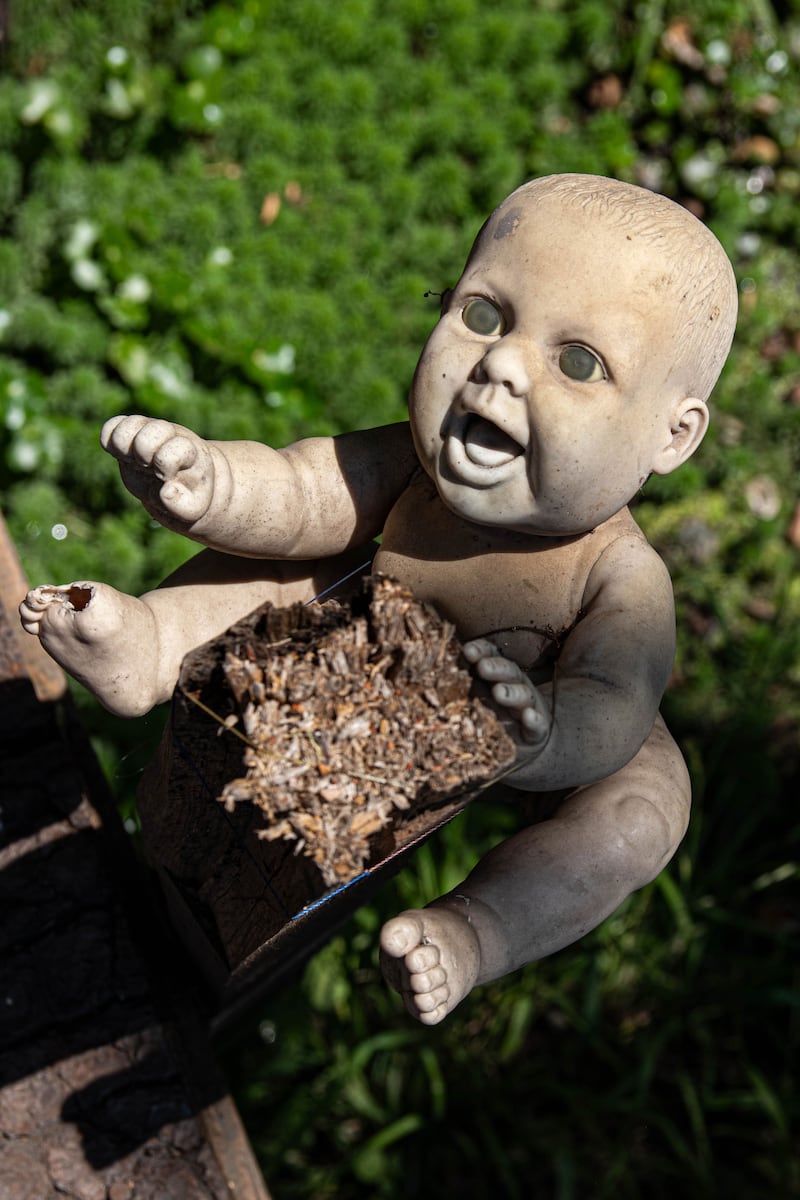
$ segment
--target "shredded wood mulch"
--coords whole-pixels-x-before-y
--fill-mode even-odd
[[[246,775],[228,782],[219,797],[229,811],[242,804],[254,804],[265,814],[260,838],[285,840],[317,865],[327,886],[345,884],[362,872],[370,859],[370,839],[390,825],[396,826],[424,809],[486,786],[514,762],[514,745],[492,710],[475,696],[473,676],[459,661],[460,647],[452,626],[404,588],[383,576],[366,579],[364,594],[347,605],[334,601],[309,607],[266,610],[258,635],[227,645],[222,665],[226,684],[237,703],[225,723],[244,736]]]

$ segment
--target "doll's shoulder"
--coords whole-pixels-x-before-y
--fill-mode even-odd
[[[586,590],[584,600],[588,602],[600,595],[617,597],[629,595],[638,600],[646,595],[656,602],[660,600],[671,609],[673,603],[671,579],[662,558],[647,539],[629,509],[625,508],[593,531],[591,560],[586,573]]]

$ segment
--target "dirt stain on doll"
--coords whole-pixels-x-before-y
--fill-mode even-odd
[[[495,240],[499,240],[514,234],[520,223],[521,219],[520,210],[512,208],[499,220],[495,229],[493,236]]]

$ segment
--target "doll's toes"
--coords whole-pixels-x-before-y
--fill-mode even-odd
[[[441,1010],[444,1016],[450,997],[449,989],[446,983],[430,991],[420,992],[414,992],[412,1002],[418,1014],[431,1016]]]

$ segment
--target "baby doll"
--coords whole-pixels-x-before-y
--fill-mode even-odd
[[[124,483],[158,521],[209,547],[152,592],[137,600],[98,582],[36,588],[20,606],[24,626],[113,712],[134,716],[171,697],[183,656],[264,602],[310,601],[354,571],[373,569],[396,578],[454,623],[471,667],[484,682],[518,749],[511,787],[541,794],[545,816],[490,852],[454,892],[387,922],[381,934],[383,972],[420,1022],[437,1023],[473,988],[577,940],[662,869],[685,833],[691,795],[685,764],[657,712],[674,655],[674,598],[666,570],[626,507],[652,472],[669,474],[694,452],[708,427],[706,401],[726,357],[736,321],[736,287],[730,264],[715,237],[683,207],[642,189],[600,177],[567,175],[534,180],[515,191],[488,219],[422,353],[411,387],[409,423],[329,438],[309,438],[278,452],[258,443],[208,443],[180,426],[139,416],[116,417],[103,426],[102,445],[119,460]]]

